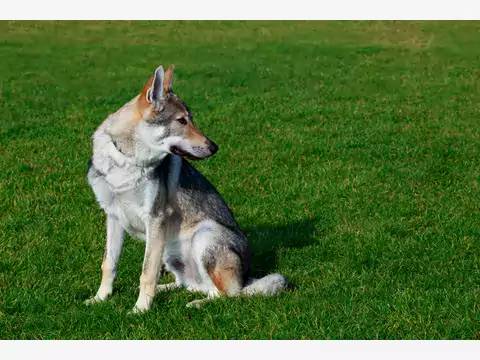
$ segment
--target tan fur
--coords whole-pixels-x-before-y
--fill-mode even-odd
[[[174,69],[174,65],[172,64],[171,64],[165,73],[164,78],[163,86],[165,94],[171,92],[172,90],[172,81]]]
[[[241,281],[237,266],[225,267],[218,266],[213,269],[209,271],[209,275],[212,281],[220,293],[224,295],[231,296],[236,294],[240,292],[241,288]]]
[[[125,130],[125,132],[129,132],[132,126],[136,126],[141,120],[143,118],[147,120],[155,115],[154,109],[152,104],[147,100],[147,92],[151,89],[154,79],[152,75],[144,86],[141,93],[134,98],[115,113],[119,115],[115,123],[119,123],[117,127],[123,127]]]
[[[153,116],[153,105],[149,102],[147,100],[147,94],[148,92],[151,88],[153,83],[154,77],[155,76],[152,76],[145,85],[140,95],[137,100],[136,105],[137,110],[140,114],[140,119],[139,117],[138,122],[142,117],[146,117],[147,118],[151,116]],[[136,118],[135,120],[131,119],[136,122]]]
[[[205,135],[200,132],[192,123],[188,123],[187,128],[188,126],[188,138],[191,143],[195,146],[201,146],[205,144],[206,139]]]
[[[138,100],[139,96],[138,95],[132,99],[116,112],[110,115],[114,120],[109,126],[109,131],[112,135],[117,136],[126,136],[132,131],[132,127],[136,126],[141,119],[142,115],[139,111],[137,107]]]
[[[225,278],[227,277],[221,275],[223,274],[215,270],[209,272],[209,275],[219,292],[224,295],[226,294],[224,280],[229,280]]]
[[[111,281],[112,273],[111,275],[111,270],[108,266],[106,259],[107,247],[105,247],[105,254],[104,259],[101,266],[102,274],[101,284],[105,285],[103,286],[108,286],[108,285]]]

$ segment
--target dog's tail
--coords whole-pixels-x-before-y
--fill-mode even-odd
[[[275,295],[281,291],[287,288],[288,282],[284,276],[280,274],[276,273],[274,274],[270,274],[262,278],[258,279],[253,278],[249,278],[247,282],[241,291],[245,295]]]

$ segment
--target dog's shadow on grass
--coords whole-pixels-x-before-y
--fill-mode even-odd
[[[253,256],[252,257],[252,265],[250,271],[250,275],[256,277],[261,277],[278,270],[279,252],[286,249],[298,248],[313,245],[318,243],[318,236],[321,235],[316,230],[317,219],[307,219],[301,221],[279,226],[274,225],[248,226],[241,227],[251,243]]]

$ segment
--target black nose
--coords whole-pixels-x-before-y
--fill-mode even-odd
[[[211,155],[213,155],[217,152],[219,148],[214,142],[210,141],[209,146],[209,148],[208,146],[210,153],[211,151]]]

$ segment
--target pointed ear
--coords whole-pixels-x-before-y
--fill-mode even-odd
[[[154,78],[154,76],[151,76],[149,80],[144,87],[141,93],[140,98],[140,102],[141,102],[143,106],[149,106],[147,105],[151,103],[151,90]]]
[[[164,99],[164,92],[163,88],[164,76],[164,71],[162,66],[159,66],[156,70],[153,76],[151,76],[149,80],[144,87],[140,95],[138,104],[140,112],[143,113],[153,106],[155,109],[159,110],[161,106],[160,102]]]
[[[163,84],[164,92],[167,93],[172,91],[172,86],[174,70],[174,66],[175,65],[171,64],[165,73],[164,81]]]
[[[156,107],[158,107],[160,101],[164,99],[164,89],[163,87],[165,75],[163,67],[159,66],[155,71],[153,78],[153,82],[151,88],[147,93],[147,101],[152,103]]]

